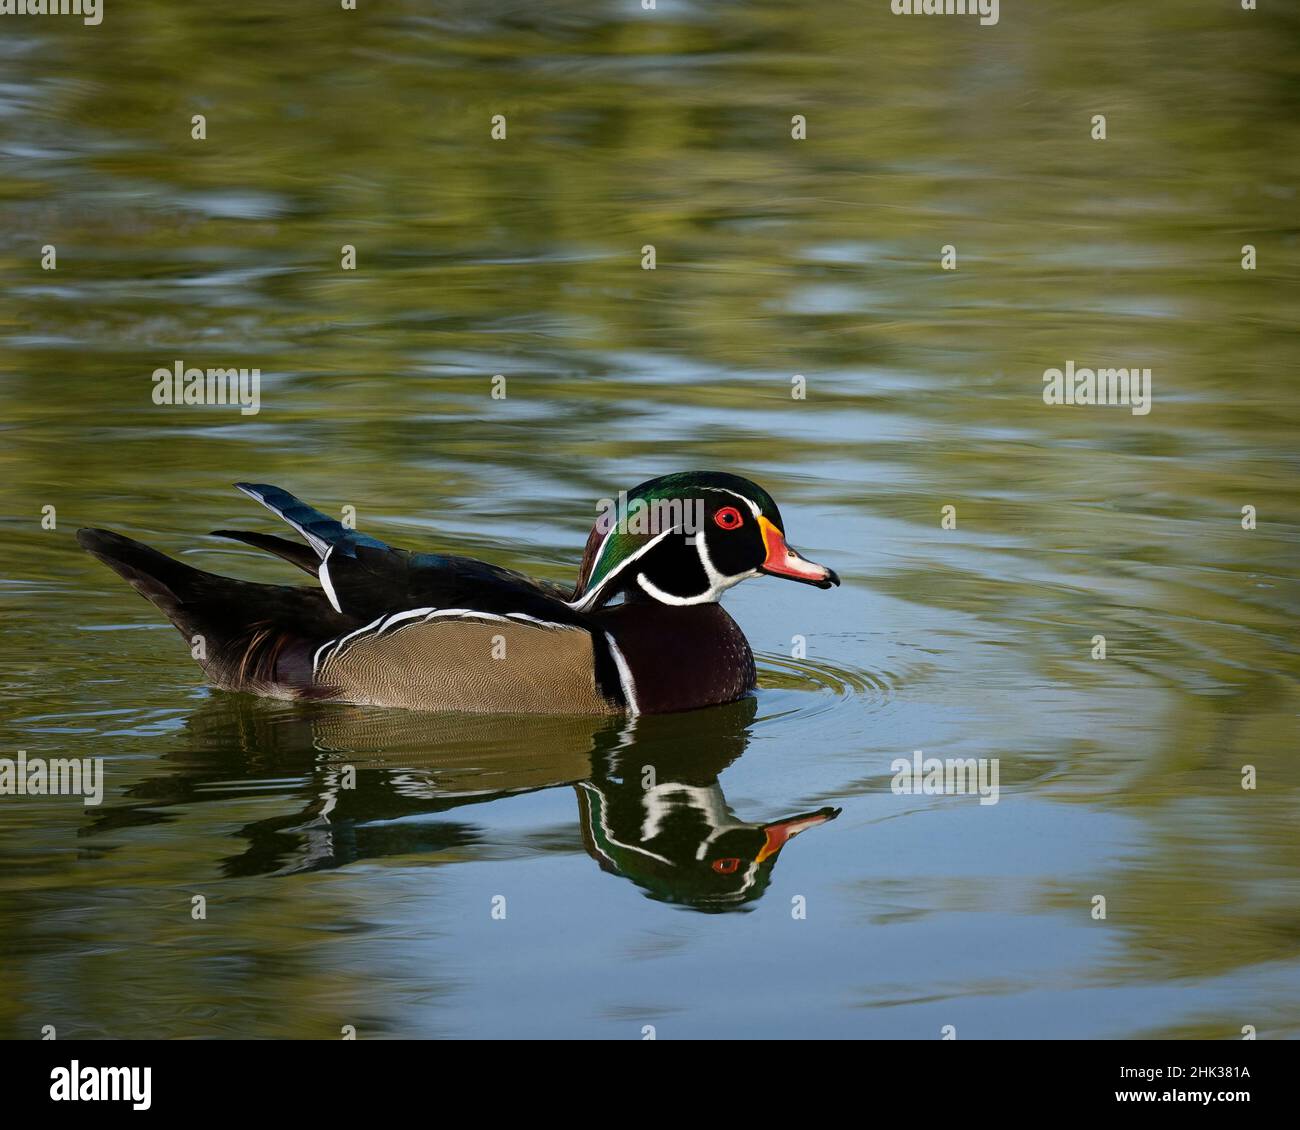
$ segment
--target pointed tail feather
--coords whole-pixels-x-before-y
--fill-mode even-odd
[[[311,651],[320,642],[356,625],[332,611],[323,592],[318,588],[262,584],[225,577],[193,568],[133,539],[102,529],[80,529],[76,536],[80,545],[128,581],[141,594],[163,611],[193,648],[197,636],[203,636],[203,646],[193,653],[210,679],[219,685],[234,688],[277,683],[288,689],[305,687],[311,682]],[[300,554],[309,552],[303,547],[294,547]]]
[[[389,548],[383,542],[359,533],[313,508],[287,491],[272,485],[242,482],[234,484],[236,488],[258,501],[299,532],[310,545],[320,560],[325,560],[332,548],[339,548],[350,557],[354,554],[354,547],[360,545],[381,549]]]
[[[190,619],[185,613],[186,597],[205,574],[137,541],[104,529],[82,528],[75,535],[80,546],[123,577],[142,595],[163,610],[183,633],[190,629]]]
[[[296,542],[270,535],[247,531],[223,530],[210,531],[212,535],[238,541],[280,557],[315,577],[318,573],[320,561],[315,552],[308,547]]]

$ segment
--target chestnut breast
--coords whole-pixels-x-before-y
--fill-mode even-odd
[[[593,618],[613,638],[627,663],[635,688],[637,704],[642,713],[660,713],[692,709],[737,700],[755,687],[756,677],[752,651],[741,629],[717,602],[686,606],[670,606],[647,602],[633,602],[598,611]]]

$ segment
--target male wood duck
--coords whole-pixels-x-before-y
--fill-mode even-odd
[[[717,601],[724,590],[760,573],[828,588],[840,583],[834,571],[805,559],[787,544],[778,506],[762,488],[739,476],[716,471],[671,474],[645,482],[600,517],[589,538],[574,592],[475,559],[400,550],[341,524],[273,485],[235,484],[294,528],[307,544],[250,531],[213,531],[283,558],[319,579],[319,587],[252,583],[197,570],[132,539],[104,530],[79,529],[77,541],[161,609],[189,642],[209,681],[220,688],[266,695],[440,711],[593,714],[666,713],[731,702],[755,687],[755,665],[746,637]]]

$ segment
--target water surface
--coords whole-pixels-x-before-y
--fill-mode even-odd
[[[7,21],[0,44],[0,501],[6,551],[0,574],[1,755],[105,757],[106,799],[0,797],[0,1035],[132,1037],[497,1036],[625,1038],[831,1036],[964,1037],[1300,1036],[1300,885],[1295,344],[1296,13],[1180,3],[1003,5],[1000,23],[890,17],[888,3],[733,3],[363,4],[358,14],[273,1],[242,10],[108,0],[103,25]],[[846,579],[833,593],[755,580],[726,598],[761,658],[758,697],[722,710],[644,720],[455,718],[269,702],[206,690],[175,631],[72,540],[78,525],[109,526],[212,570],[285,582],[288,567],[205,535],[214,528],[273,528],[231,481],[273,481],[393,544],[466,553],[571,582],[599,497],[690,466],[752,476],[780,501],[792,542]],[[1044,406],[1041,373],[1066,362],[1152,368],[1155,410]],[[261,412],[154,406],[150,373],[175,363],[261,368]],[[890,764],[911,754],[1000,759],[1000,800],[894,794]],[[799,833],[758,863],[772,827]],[[1107,141],[1089,138],[1092,114],[1108,115]],[[358,271],[339,270],[342,245],[357,247]]]

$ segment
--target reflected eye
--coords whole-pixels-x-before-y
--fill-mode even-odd
[[[720,527],[726,530],[738,529],[743,523],[743,519],[739,511],[734,507],[727,506],[717,511],[714,516],[715,523]]]
[[[731,857],[733,858],[718,859],[713,861],[711,865],[712,869],[719,874],[728,875],[735,873],[739,866],[740,862],[739,858]]]

